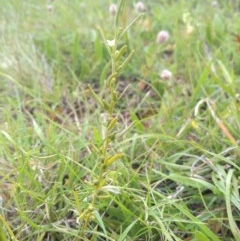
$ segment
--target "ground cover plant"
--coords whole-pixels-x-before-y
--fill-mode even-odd
[[[63,0],[48,1],[30,0],[26,1],[10,0],[1,0],[0,16],[0,113],[0,241],[12,240],[27,241],[59,240],[176,241],[223,241],[240,240],[240,155],[239,144],[240,122],[240,74],[239,69],[240,57],[240,1],[186,1],[130,1],[122,0],[114,2],[109,1]]]

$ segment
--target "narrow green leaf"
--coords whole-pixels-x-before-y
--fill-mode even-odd
[[[117,6],[117,14],[115,20],[115,29],[117,29],[118,24],[119,26],[119,20],[121,16],[122,18],[123,14],[125,8],[126,0],[119,0]]]
[[[232,78],[224,65],[219,59],[217,62],[219,65],[222,71],[223,75],[225,79],[228,84],[232,85],[233,81]]]
[[[6,132],[2,130],[1,132],[11,144],[15,145],[16,144],[12,137]]]
[[[108,130],[110,130],[114,128],[118,120],[118,118],[116,117],[114,118],[109,122],[108,127],[107,125]]]
[[[134,50],[132,50],[128,56],[124,61],[118,68],[118,71],[122,71],[124,68],[129,62],[133,56],[134,52]]]
[[[124,28],[120,35],[120,37],[125,34],[128,30],[130,28],[131,28],[132,25],[141,18],[144,14],[142,13],[143,14],[139,14],[136,18],[132,20],[132,22],[128,24],[125,28],[125,30]]]
[[[32,118],[33,128],[36,133],[43,142],[45,139],[45,138],[44,134],[42,130],[38,124],[35,120],[36,119]]]
[[[9,225],[2,215],[0,213],[0,225],[2,225],[1,223],[1,221],[7,230],[9,234],[9,237],[10,235],[12,241],[18,241],[16,237],[14,235]],[[5,234],[3,232],[2,228],[0,227],[0,241],[7,241]]]
[[[127,128],[122,131],[117,133],[116,137],[118,138],[123,136],[125,134],[132,128],[136,125],[137,121],[138,122],[140,121],[135,120],[133,121],[132,122]]]
[[[227,213],[229,221],[229,224],[233,235],[236,241],[239,240],[240,240],[240,230],[239,230],[237,225],[235,221],[232,213],[231,202],[231,181],[233,174],[234,170],[232,169],[231,168],[227,174],[226,181],[226,189],[225,193],[226,201]]]
[[[123,45],[119,51],[117,53],[116,51],[115,61],[118,61],[123,54],[124,54],[127,49],[127,45]]]
[[[211,241],[206,235],[199,231],[195,231],[195,237],[197,241]]]
[[[188,209],[183,207],[183,206],[176,203],[173,203],[174,206],[185,215],[193,222],[194,222],[197,227],[208,237],[211,238],[212,241],[221,241],[218,236],[211,231],[207,226],[207,225],[203,223],[196,217],[189,212]]]
[[[132,222],[124,231],[120,236],[118,239],[118,241],[122,241],[125,240],[126,236],[127,238],[127,235],[129,232],[137,222],[139,220],[136,220]]]
[[[134,122],[134,124],[138,130],[143,132],[144,130],[145,132],[145,127],[144,126],[134,112],[131,112],[130,114],[132,122]],[[125,131],[124,133],[126,133]]]
[[[88,87],[92,96],[97,102],[100,106],[104,108],[105,106],[103,102],[97,95],[92,88],[91,85],[88,85]]]
[[[124,156],[124,154],[123,153],[119,153],[114,155],[110,157],[109,157],[104,160],[104,164],[107,166],[111,165],[112,163]]]
[[[107,231],[105,227],[105,225],[102,218],[101,217],[98,211],[94,210],[94,212],[93,212],[95,217],[97,220],[99,225],[103,231],[103,232],[107,238]]]

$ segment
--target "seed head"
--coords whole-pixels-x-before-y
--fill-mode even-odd
[[[168,31],[164,30],[163,30],[159,32],[156,39],[157,43],[158,43],[162,44],[167,42],[168,41],[170,36]]]

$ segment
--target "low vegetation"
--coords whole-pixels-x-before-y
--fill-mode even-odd
[[[240,124],[240,20],[239,15],[240,5],[239,1],[186,1],[170,1],[156,0],[138,2],[122,0],[114,3],[109,1],[64,0],[46,1],[33,0],[29,1],[2,0],[0,12],[0,158],[0,241],[51,241],[69,240],[102,241],[240,241],[240,151],[239,146]]]

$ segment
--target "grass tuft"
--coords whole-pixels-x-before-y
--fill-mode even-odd
[[[147,1],[131,2],[123,0],[113,3],[109,1],[32,1],[2,0],[0,12],[0,197],[0,241],[12,240],[37,241],[77,240],[92,241],[160,241],[240,241],[240,158],[239,141],[240,119],[239,57],[240,45],[239,3],[235,1]],[[114,11],[109,12],[109,4],[115,4]]]

